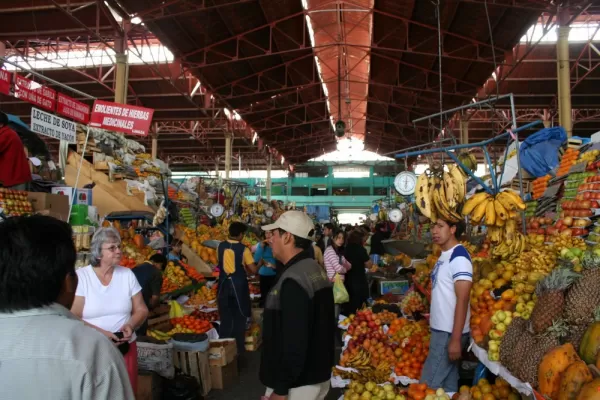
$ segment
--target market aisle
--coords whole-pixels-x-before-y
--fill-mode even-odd
[[[206,400],[259,400],[266,390],[259,380],[258,375],[258,370],[260,363],[260,351],[248,353],[248,367],[241,371],[239,380],[229,388],[222,390],[213,390],[207,395]],[[331,389],[325,400],[337,400],[342,394],[340,390],[336,389]]]

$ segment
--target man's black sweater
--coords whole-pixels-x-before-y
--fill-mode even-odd
[[[293,388],[325,382],[330,379],[331,369],[334,364],[335,334],[336,327],[332,284],[327,280],[324,270],[310,256],[309,252],[303,251],[288,262],[278,274],[278,280],[265,302],[263,326],[263,342],[260,375],[261,382],[268,387],[273,388],[276,394],[284,396]]]

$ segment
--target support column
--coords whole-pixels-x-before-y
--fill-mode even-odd
[[[266,197],[267,201],[271,202],[272,184],[271,172],[272,170],[272,156],[269,152],[268,159],[267,168],[266,189]]]
[[[123,26],[124,30],[123,37],[115,41],[115,100],[114,98],[115,103],[126,104],[127,102],[128,72],[127,38],[127,34],[130,25],[129,21],[123,21]]]
[[[460,143],[463,144],[468,144],[469,140],[469,135],[468,128],[469,122],[467,121],[460,120]]]
[[[226,132],[225,137],[225,178],[228,179],[230,178],[231,169],[232,147],[232,136],[231,132]]]
[[[572,137],[571,93],[570,74],[569,51],[569,46],[568,39],[570,30],[569,26],[565,25],[569,16],[564,9],[559,14],[559,20],[561,24],[558,29],[557,56],[558,99],[559,119],[560,125],[567,131],[567,137]]]
[[[157,123],[154,123],[152,128],[151,135],[151,156],[153,160],[157,159],[158,136],[158,128]]]

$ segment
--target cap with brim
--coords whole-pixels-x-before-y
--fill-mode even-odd
[[[298,237],[311,240],[314,240],[315,229],[314,224],[310,217],[302,211],[287,211],[280,216],[273,224],[262,226],[262,230],[267,231],[271,231],[277,229],[281,229]]]

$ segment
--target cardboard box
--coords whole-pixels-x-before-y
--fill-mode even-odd
[[[69,218],[69,209],[70,207],[68,197],[61,195],[37,192],[28,192],[28,199],[32,206],[35,213],[51,216],[66,222]]]
[[[88,205],[91,206],[93,201],[92,193],[92,189],[78,189],[74,192],[76,193],[76,198],[74,204]],[[72,200],[72,196],[73,188],[69,186],[61,186],[57,187],[52,187],[52,194],[58,194],[68,196],[70,203]]]
[[[235,339],[218,339],[216,340],[209,340],[209,360],[211,366],[224,366],[230,364],[237,356],[237,347]]]
[[[211,277],[213,272],[212,268],[197,255],[189,246],[182,242],[182,254],[186,257],[188,261],[188,265],[194,268],[199,273],[207,277]]]
[[[238,376],[238,370],[237,357],[232,362],[225,366],[210,366],[212,389],[223,389],[230,386],[237,380]]]

